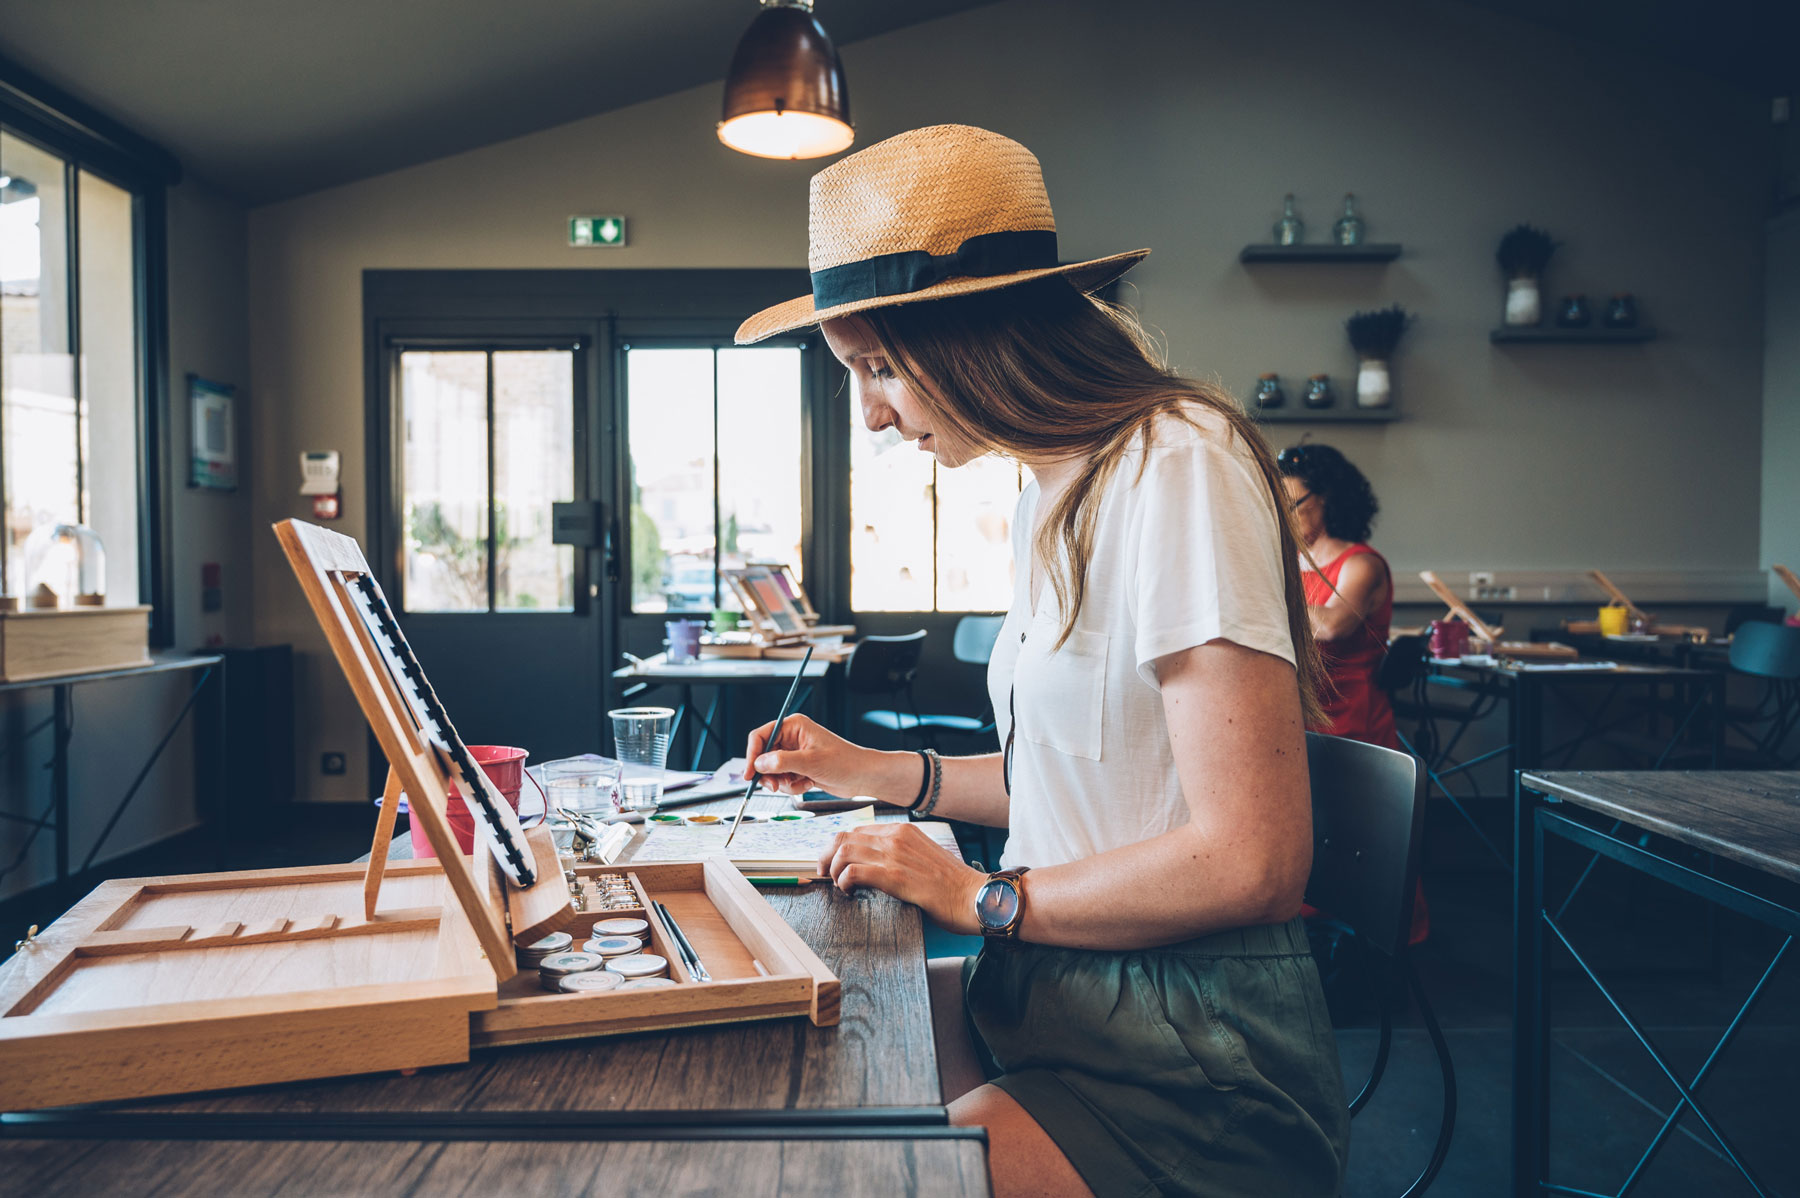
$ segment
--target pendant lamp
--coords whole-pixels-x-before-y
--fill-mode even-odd
[[[755,156],[785,159],[814,158],[843,152],[854,141],[844,73],[835,47],[811,10],[811,0],[762,0],[763,7],[737,46],[725,85],[722,118],[717,130],[721,141],[735,150]]]

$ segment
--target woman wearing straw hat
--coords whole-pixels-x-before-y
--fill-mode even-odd
[[[867,885],[916,904],[946,928],[988,938],[978,958],[930,964],[940,1074],[954,1123],[987,1127],[997,1194],[1336,1194],[1349,1128],[1332,1031],[1298,914],[1311,859],[1310,805],[1303,728],[1320,713],[1313,692],[1319,670],[1280,473],[1262,439],[1227,395],[1159,367],[1130,317],[1085,296],[1142,260],[1147,250],[1062,266],[1038,162],[1018,143],[976,128],[944,125],[903,134],[842,160],[812,179],[809,258],[814,292],[747,320],[740,344],[816,323],[852,376],[870,429],[893,427],[948,468],[997,452],[1031,468],[1012,529],[1016,584],[988,676],[1005,752],[960,759],[863,749],[797,716],[769,746],[770,725],[750,736],[752,767],[773,790],[872,795],[929,814],[1010,829],[999,873],[969,868],[907,822],[841,834],[820,867],[844,890]]]

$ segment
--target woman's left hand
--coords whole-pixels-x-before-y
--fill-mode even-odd
[[[839,833],[820,862],[820,871],[846,892],[857,886],[867,886],[920,907],[947,931],[967,935],[981,934],[975,915],[975,895],[989,875],[970,867],[913,823],[895,821]]]

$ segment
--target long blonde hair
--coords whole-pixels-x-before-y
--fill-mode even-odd
[[[1043,518],[1033,548],[1064,616],[1057,649],[1071,636],[1085,597],[1099,507],[1108,483],[1136,442],[1148,445],[1154,420],[1164,414],[1194,425],[1184,408],[1194,403],[1218,413],[1255,460],[1277,518],[1287,611],[1303,714],[1309,727],[1323,723],[1318,697],[1323,677],[1300,577],[1298,542],[1279,469],[1262,435],[1232,397],[1216,386],[1182,377],[1161,364],[1149,339],[1130,312],[1083,295],[1059,277],[991,291],[877,309],[861,314],[896,372],[944,428],[974,446],[1027,460],[1082,457],[1080,472]]]

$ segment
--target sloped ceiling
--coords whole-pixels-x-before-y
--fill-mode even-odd
[[[723,78],[737,40],[758,11],[756,0],[0,0],[0,54],[176,154],[185,168],[253,204],[274,201],[476,147]],[[839,45],[988,2],[984,0],[819,0],[814,11]]]

